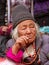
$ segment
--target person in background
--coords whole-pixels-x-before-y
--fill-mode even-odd
[[[12,24],[11,23],[7,25],[8,26],[4,25],[0,26],[0,57],[4,57],[5,56],[6,46],[7,41],[11,38],[11,34],[10,36],[12,29]]]
[[[13,25],[12,23],[7,24],[9,25],[4,25],[0,26],[0,35],[10,35],[11,31],[12,31]]]

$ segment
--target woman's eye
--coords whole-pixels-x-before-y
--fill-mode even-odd
[[[30,26],[30,28],[34,28],[34,26]]]
[[[27,27],[22,27],[22,30],[25,30],[26,28]]]

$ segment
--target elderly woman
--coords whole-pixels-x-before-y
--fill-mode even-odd
[[[28,64],[33,65],[31,64],[35,65],[38,65],[39,60],[39,56],[38,52],[39,54],[39,49],[41,45],[41,41],[39,33],[37,24],[36,24],[34,19],[31,14],[30,14],[28,10],[25,6],[21,5],[19,5],[15,7],[12,12],[13,26],[13,31],[12,38],[14,39],[9,40],[7,44],[8,49],[10,46],[10,49],[7,51],[6,56],[10,59],[16,62],[17,65],[21,65],[19,64],[23,65],[27,65],[25,64],[30,65]],[[12,46],[13,47],[11,47],[11,46]]]
[[[7,57],[9,61],[8,64],[9,63],[8,65],[10,65],[10,62],[9,64],[10,61],[14,62],[18,65],[39,65],[40,58],[41,60],[42,61],[41,57],[42,58],[43,57],[39,55],[40,50],[42,46],[41,42],[42,40],[40,37],[38,26],[35,22],[34,18],[32,16],[29,12],[27,8],[26,7],[22,5],[19,5],[15,7],[12,12],[13,26],[13,28],[12,39],[7,42],[7,46],[8,50],[6,54]],[[42,51],[41,52],[42,54]]]

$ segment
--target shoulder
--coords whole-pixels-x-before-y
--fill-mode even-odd
[[[44,45],[48,43],[49,45],[49,35],[44,34],[43,36],[42,34],[42,41]]]
[[[8,48],[12,47],[15,42],[13,39],[11,39],[7,41],[6,46]]]
[[[49,39],[49,35],[43,34],[42,37],[44,39]]]
[[[41,51],[46,54],[48,54],[49,52],[49,44],[46,44],[42,46]]]

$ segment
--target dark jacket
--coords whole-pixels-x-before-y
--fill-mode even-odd
[[[42,44],[40,52],[40,55],[41,65],[49,65],[49,35],[43,35],[42,38]]]
[[[37,43],[35,43],[36,45],[36,50],[37,52],[40,47],[40,55],[39,56],[41,61],[41,65],[49,65],[49,55],[48,57],[49,51],[49,36],[45,35],[44,35],[40,38],[38,37],[35,42]],[[14,39],[13,41],[12,39],[8,41],[7,44],[7,48],[12,47],[13,43],[14,45]]]
[[[4,36],[0,35],[0,56],[4,57],[5,56],[6,44],[8,40],[7,36]]]

